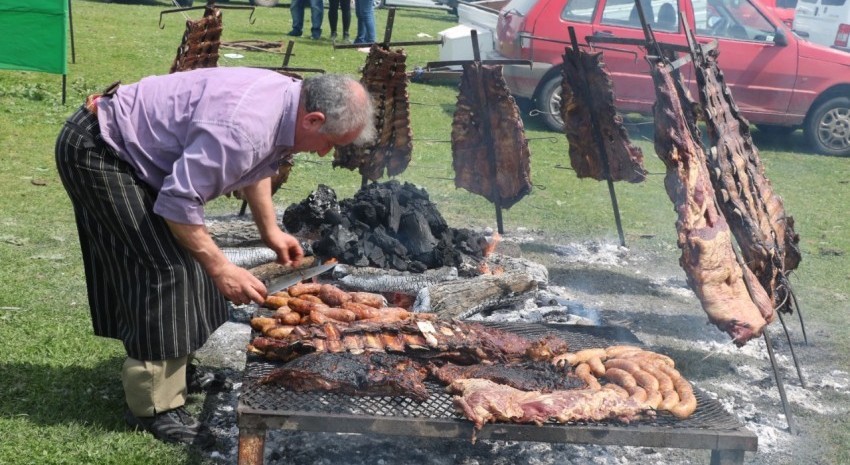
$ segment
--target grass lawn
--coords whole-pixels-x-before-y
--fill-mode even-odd
[[[0,71],[0,373],[0,464],[149,464],[196,463],[202,460],[184,448],[164,445],[143,434],[128,432],[122,420],[123,396],[119,376],[124,353],[120,343],[92,336],[73,213],[54,166],[53,145],[61,125],[87,95],[118,79],[128,84],[148,75],[167,73],[185,29],[182,14],[165,15],[161,30],[157,21],[167,2],[129,3],[77,0],[73,3],[76,63],[69,65],[67,105],[61,105],[61,77],[48,74]],[[817,156],[806,151],[799,132],[783,139],[757,138],[768,176],[795,218],[804,258],[793,280],[811,332],[826,330],[831,337],[819,341],[834,354],[845,354],[845,364],[834,368],[848,371],[848,297],[850,293],[850,216],[846,211],[850,197],[850,159]],[[540,121],[525,118],[532,158],[533,193],[503,214],[507,234],[522,231],[564,241],[618,241],[605,183],[578,180],[570,167],[565,136],[545,131]],[[449,140],[457,88],[450,85],[411,84],[410,95],[415,147],[412,164],[399,179],[425,187],[452,227],[495,227],[495,209],[484,199],[454,187]],[[634,126],[632,131],[645,153],[649,179],[641,185],[616,185],[627,243],[633,249],[659,250],[676,260],[674,213],[663,186],[663,167],[652,149],[650,127]],[[320,182],[333,187],[341,197],[351,196],[360,185],[359,174],[330,168],[330,160],[301,154],[288,183],[275,198],[280,207],[302,200]],[[252,26],[245,11],[224,10],[224,42],[248,39],[280,42],[291,27],[287,8],[258,8]],[[334,50],[329,41],[300,38],[290,65],[358,75],[366,54],[352,50]],[[442,11],[400,9],[395,18],[394,40],[416,41],[420,32],[437,38],[437,32],[452,26],[455,18]],[[826,463],[850,462],[848,424],[844,418],[835,418],[833,427],[822,429]],[[221,50],[245,56],[239,59],[221,57],[220,66],[280,66],[283,57],[274,53]],[[407,47],[409,69],[438,58],[437,46]],[[207,207],[211,215],[238,211],[239,201],[220,198]],[[378,9],[376,21],[380,38],[387,13]]]

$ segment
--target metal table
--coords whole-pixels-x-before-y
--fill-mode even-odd
[[[258,465],[263,463],[266,430],[277,429],[325,432],[366,433],[444,438],[472,438],[474,425],[455,410],[450,396],[440,384],[426,381],[431,397],[422,404],[404,397],[361,397],[325,392],[295,392],[276,385],[261,385],[255,382],[278,365],[252,356],[246,366],[244,386],[237,408],[237,421],[240,432],[238,464],[243,465]],[[699,407],[689,419],[679,420],[664,412],[658,412],[655,418],[638,420],[629,424],[606,422],[547,423],[541,426],[499,423],[486,425],[474,435],[480,439],[606,445],[698,449],[711,449],[711,465],[743,464],[745,451],[757,451],[758,437],[745,428],[716,401],[695,388]],[[604,347],[617,344],[642,345],[630,331],[617,327],[559,326],[521,323],[492,324],[492,326],[534,338],[549,334],[557,334],[568,342],[572,351],[593,347]]]

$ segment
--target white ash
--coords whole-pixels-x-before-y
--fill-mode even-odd
[[[572,243],[555,247],[555,252],[567,262],[600,265],[616,266],[620,267],[625,265],[629,250],[625,247],[614,244],[597,242],[598,241],[588,241],[581,243]]]

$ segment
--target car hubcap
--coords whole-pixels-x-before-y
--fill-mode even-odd
[[[552,96],[549,102],[549,112],[554,120],[562,124],[563,122],[561,116],[561,96],[559,92],[555,91]],[[560,85],[558,89],[560,91]]]
[[[832,149],[840,150],[850,148],[850,108],[834,108],[823,115],[818,128],[818,137],[824,145]]]

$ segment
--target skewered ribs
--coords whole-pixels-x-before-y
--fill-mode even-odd
[[[451,139],[456,186],[483,196],[496,205],[508,209],[531,191],[530,170],[530,155],[522,121],[515,100],[510,94],[503,76],[501,66],[484,66],[479,63],[464,64],[456,110],[453,118]]]
[[[787,281],[786,273],[796,268],[801,258],[798,246],[799,237],[794,231],[792,218],[786,215],[781,198],[774,192],[749,131],[749,122],[740,114],[717,63],[717,49],[697,54],[694,61],[700,98],[709,136],[713,145],[708,154],[708,166],[719,204],[739,245],[745,262],[772,297],[773,306],[782,311],[791,312],[790,288]]]
[[[739,347],[760,334],[764,327],[774,316],[770,297],[748,267],[741,266],[737,261],[728,224],[715,202],[715,197],[695,121],[692,103],[677,73],[675,79],[666,64],[659,62],[650,65],[656,91],[655,118],[655,151],[666,166],[665,188],[678,214],[676,225],[678,233],[678,245],[682,252],[680,263],[686,273],[689,285],[696,294],[712,323],[729,334]]]
[[[606,161],[601,157],[607,157],[608,175],[611,181],[626,181],[634,183],[645,181],[646,171],[643,166],[643,155],[641,149],[632,144],[622,123],[622,117],[616,112],[613,84],[599,53],[590,54],[579,50],[575,51],[569,47],[565,49],[561,89],[562,103],[560,111],[569,145],[569,153],[571,165],[579,178],[589,177],[598,180],[606,180],[605,165]],[[605,152],[601,154],[593,134],[594,122],[597,124],[602,136]]]
[[[406,55],[402,49],[394,51],[385,49],[377,45],[373,45],[366,59],[362,74],[361,82],[371,95],[375,109],[376,140],[361,146],[350,145],[336,148],[333,164],[350,170],[359,169],[360,174],[371,181],[376,181],[384,176],[384,169],[388,176],[396,176],[406,169],[411,159],[412,147],[412,134],[410,126],[409,101],[407,88],[408,80],[405,70]]]
[[[169,73],[203,68],[216,67],[219,56],[220,39],[223,27],[221,11],[217,8],[205,7],[203,18],[197,21],[187,20],[185,32]]]

